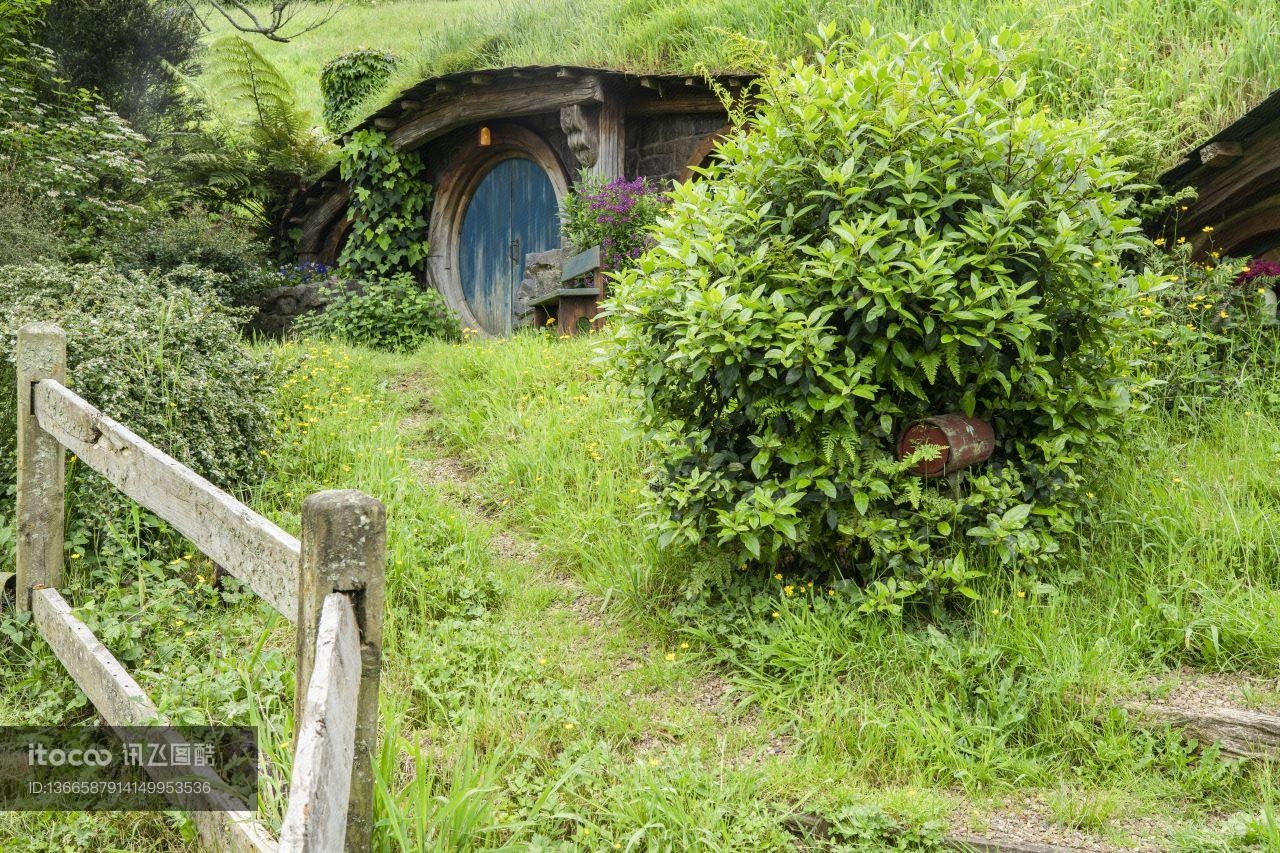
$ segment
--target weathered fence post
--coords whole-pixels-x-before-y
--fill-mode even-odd
[[[356,490],[330,490],[311,495],[302,503],[301,562],[298,593],[296,722],[302,719],[303,704],[314,665],[317,633],[324,597],[333,592],[350,593],[360,633],[361,677],[356,714],[355,744],[345,850],[362,853],[370,849],[373,820],[373,763],[376,753],[378,718],[378,698],[384,598],[386,531],[384,506],[377,500]]]
[[[64,553],[64,509],[65,453],[61,443],[38,426],[34,410],[33,385],[42,378],[65,382],[66,356],[66,335],[57,325],[31,322],[18,331],[16,356],[17,392],[17,492],[16,604],[20,611],[30,610],[30,588],[41,584],[55,589],[61,584]]]

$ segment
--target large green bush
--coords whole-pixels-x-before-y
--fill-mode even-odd
[[[1140,242],[1126,200],[1131,177],[1109,151],[1098,128],[1056,119],[1036,106],[1006,52],[1014,47],[1005,36],[988,48],[971,39],[938,34],[870,40],[863,50],[836,44],[765,77],[750,130],[728,137],[706,179],[677,187],[653,249],[618,277],[611,306],[614,371],[640,398],[639,417],[657,448],[651,492],[662,543],[715,543],[744,560],[774,562],[789,555],[853,574],[869,586],[866,609],[896,609],[902,600],[971,592],[965,578],[994,556],[1025,567],[1056,551],[1056,533],[1068,529],[1083,468],[1115,429],[1129,399],[1129,290],[1118,256]],[[920,480],[893,458],[896,438],[912,420],[951,411],[991,419],[998,444],[990,463],[961,472],[955,482]]]
[[[237,330],[242,316],[224,306],[210,290],[216,282],[207,282],[197,291],[183,287],[212,277],[188,266],[166,276],[122,272],[102,264],[52,266],[32,264],[0,267],[0,387],[14,389],[14,354],[17,329],[26,322],[40,320],[58,323],[67,332],[69,385],[94,405],[220,486],[237,492],[259,481],[264,471],[261,452],[267,448],[271,434],[265,363],[246,346]],[[72,465],[68,484],[74,511],[95,532],[117,517],[123,502],[113,499],[114,491],[82,466]],[[11,493],[14,481],[15,401],[11,390],[0,401],[0,491]]]
[[[385,280],[373,280],[355,289],[340,292],[323,312],[300,318],[294,328],[302,334],[336,338],[353,344],[400,352],[411,351],[429,338],[456,340],[462,335],[459,319],[436,290],[421,285],[408,274],[401,274]]]
[[[386,83],[399,63],[398,57],[393,53],[379,49],[362,48],[336,56],[325,64],[321,71],[319,83],[323,99],[323,117],[326,125],[333,133],[341,133],[354,120],[360,117],[357,113],[365,99],[372,95]]]

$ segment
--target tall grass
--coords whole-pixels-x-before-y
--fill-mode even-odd
[[[924,850],[947,814],[1038,798],[1054,821],[1123,839],[1130,819],[1147,817],[1172,829],[1171,849],[1226,849],[1275,837],[1275,767],[1236,765],[1167,731],[1146,731],[1112,708],[1141,678],[1181,666],[1280,675],[1280,615],[1272,524],[1280,495],[1270,476],[1280,442],[1273,400],[1242,395],[1210,405],[1194,422],[1172,413],[1137,421],[1123,450],[1097,474],[1095,511],[1053,572],[987,578],[982,601],[937,621],[867,618],[801,576],[754,578],[738,573],[715,594],[686,595],[689,576],[717,568],[699,553],[659,557],[638,510],[646,463],[642,443],[626,429],[624,402],[601,378],[593,338],[565,341],[530,335],[509,340],[430,345],[408,359],[322,343],[280,346],[279,447],[256,505],[295,530],[301,497],[319,488],[356,487],[380,497],[389,509],[388,607],[377,784],[377,850],[523,849],[554,844],[585,849],[783,850],[823,844],[813,827],[840,826],[867,836],[873,826],[910,827]],[[204,610],[198,638],[159,623],[142,642],[165,661],[141,669],[149,690],[176,713],[254,723],[274,770],[263,785],[264,816],[278,823],[290,758],[291,657],[288,631],[255,608],[218,606]],[[184,849],[190,826],[175,818],[17,816],[0,819],[0,845],[35,836],[49,850],[100,840],[131,850]],[[10,650],[0,659],[6,720],[45,715],[68,695],[46,650]],[[183,672],[200,672],[201,652],[217,661],[166,698]],[[428,476],[448,456],[457,480]],[[514,554],[498,534],[528,543]],[[39,683],[42,699],[22,694]]]
[[[639,72],[691,72],[699,66],[733,69],[738,63],[728,31],[767,42],[778,57],[792,57],[812,49],[807,37],[820,23],[833,21],[853,32],[864,17],[882,31],[924,32],[951,25],[990,35],[1006,27],[1024,34],[1027,64],[1040,79],[1039,94],[1051,108],[1073,115],[1107,112],[1124,121],[1126,132],[1149,143],[1153,161],[1166,162],[1193,142],[1237,117],[1280,83],[1280,8],[1267,0],[1074,0],[935,0],[921,3],[898,0],[605,0],[542,0],[475,7],[471,17],[430,34],[413,70],[415,76],[482,66],[564,63],[613,66]]]

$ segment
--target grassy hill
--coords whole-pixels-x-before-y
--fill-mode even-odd
[[[948,24],[989,34],[1009,27],[1023,34],[1027,65],[1040,77],[1039,91],[1049,106],[1072,115],[1114,116],[1123,120],[1140,155],[1153,165],[1165,164],[1190,144],[1232,120],[1280,84],[1280,5],[1271,0],[994,0],[587,0],[519,0],[497,3],[486,0],[435,0],[346,7],[331,23],[286,45],[263,44],[264,52],[283,67],[318,115],[317,72],[332,55],[360,46],[389,48],[407,60],[388,92],[429,75],[472,68],[556,63],[611,66],[642,72],[692,72],[701,65],[723,69],[743,65],[729,32],[761,40],[779,57],[794,56],[809,49],[807,37],[820,22],[837,21],[853,31],[864,17],[882,31],[928,31]]]
[[[250,36],[256,48],[280,69],[294,86],[302,103],[319,124],[322,104],[318,81],[321,70],[329,60],[341,54],[364,47],[387,49],[402,57],[414,57],[426,47],[441,29],[452,27],[465,18],[470,10],[470,4],[461,0],[394,0],[373,5],[349,4],[342,6],[330,21],[286,44]],[[206,35],[206,42],[236,32],[225,19],[210,17],[209,22],[213,29]],[[320,12],[302,13],[298,19],[300,24],[315,22]]]

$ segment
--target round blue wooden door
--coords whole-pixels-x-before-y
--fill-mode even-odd
[[[486,332],[496,335],[508,334],[512,328],[514,295],[524,272],[524,258],[527,253],[551,250],[559,245],[558,206],[551,180],[542,168],[532,160],[517,157],[500,161],[484,177],[465,211],[460,241],[459,270],[463,295],[476,319]]]

